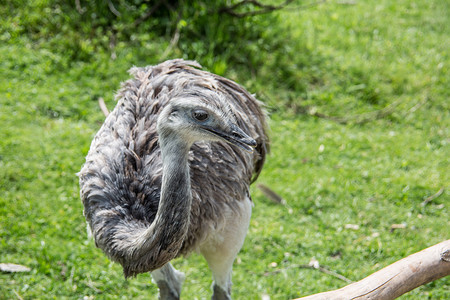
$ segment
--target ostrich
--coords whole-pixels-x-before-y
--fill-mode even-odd
[[[174,269],[170,262],[174,258],[195,251],[204,256],[213,275],[213,299],[230,299],[232,265],[243,244],[248,227],[252,208],[249,186],[258,176],[262,168],[269,147],[264,113],[259,102],[237,83],[199,69],[202,67],[195,62],[178,59],[143,68],[133,68],[129,71],[135,78],[124,83],[118,94],[118,103],[94,138],[79,176],[84,213],[97,247],[101,248],[109,258],[122,265],[125,278],[145,272],[151,272],[153,280],[157,285],[162,299],[179,299],[185,274]]]

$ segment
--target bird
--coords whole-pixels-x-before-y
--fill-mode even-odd
[[[117,103],[93,139],[85,161],[79,173],[80,193],[85,217],[96,245],[113,261],[121,264],[125,278],[148,272],[158,287],[160,299],[179,299],[185,275],[173,267],[170,260],[196,252],[204,257],[212,273],[212,299],[231,299],[231,275],[234,261],[242,247],[248,230],[253,204],[248,187],[258,178],[270,149],[268,136],[267,113],[262,103],[236,82],[206,71],[195,61],[175,59],[152,66],[130,68],[131,79],[123,83],[116,96]]]

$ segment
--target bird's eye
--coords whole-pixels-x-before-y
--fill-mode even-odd
[[[193,118],[198,121],[204,121],[208,119],[208,117],[209,117],[207,112],[203,110],[197,109],[199,110],[194,110],[192,114]]]

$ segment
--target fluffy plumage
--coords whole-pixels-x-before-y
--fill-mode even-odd
[[[113,260],[122,264],[125,276],[130,276],[160,268],[174,257],[193,251],[213,232],[226,224],[224,211],[239,211],[239,202],[249,197],[249,185],[260,173],[269,147],[264,113],[259,102],[239,85],[227,79],[198,69],[199,65],[193,61],[173,60],[158,65],[141,68],[133,68],[129,71],[135,77],[124,83],[117,96],[118,102],[115,108],[109,115],[94,139],[84,165],[79,174],[84,213],[92,231],[96,244]],[[184,221],[177,224],[170,224],[170,228],[156,228],[155,219],[160,204],[163,167],[157,127],[157,120],[162,111],[173,99],[195,97],[213,110],[218,111],[231,120],[256,141],[257,145],[253,153],[247,152],[236,146],[223,142],[195,142],[188,153],[191,194],[190,213],[184,217]],[[167,218],[183,213],[175,203],[164,207],[167,212]]]

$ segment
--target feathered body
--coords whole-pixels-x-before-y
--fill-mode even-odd
[[[93,141],[84,166],[79,174],[84,213],[92,231],[96,244],[113,260],[123,264],[125,277],[158,269],[174,257],[194,251],[212,234],[227,224],[225,212],[232,211],[239,214],[240,203],[249,197],[249,185],[260,173],[268,148],[265,115],[258,101],[239,85],[227,79],[198,69],[199,65],[192,61],[172,60],[159,65],[140,68],[134,67],[130,71],[134,78],[124,83],[117,96],[118,102],[115,108],[108,116]],[[196,97],[210,107],[221,111],[236,122],[238,126],[255,140],[257,145],[252,154],[234,145],[219,141],[194,143],[188,153],[188,172],[190,176],[191,199],[190,208],[185,216],[178,216],[184,212],[182,194],[178,202],[166,203],[164,207],[160,206],[163,164],[157,126],[157,120],[162,111],[173,99]],[[152,228],[153,232],[149,239],[149,228],[165,223],[165,227],[172,217],[174,221],[168,228]],[[164,220],[157,224],[155,220],[158,209],[165,209]],[[173,186],[173,193],[185,193],[178,190]],[[172,183],[184,179],[171,178]]]

